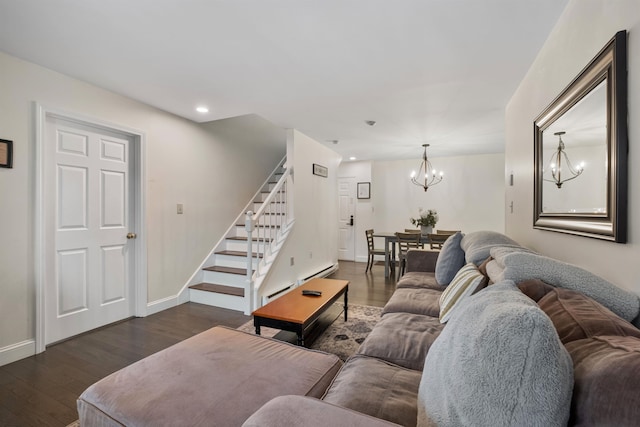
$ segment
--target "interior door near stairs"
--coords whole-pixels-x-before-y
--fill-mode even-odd
[[[44,151],[45,234],[45,342],[49,344],[110,323],[132,316],[134,312],[133,282],[135,233],[132,229],[134,215],[132,167],[133,139],[124,134],[86,124],[82,124],[48,116],[46,124],[46,139]]]
[[[355,191],[355,178],[338,178],[338,185],[339,208],[338,229],[339,240],[338,245],[339,250],[338,259],[342,260],[355,261],[355,219],[352,220],[355,211],[354,207]]]

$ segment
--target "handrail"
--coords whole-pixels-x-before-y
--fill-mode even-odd
[[[292,174],[291,168],[287,168],[260,207],[255,213],[250,210],[245,213],[245,229],[247,233],[247,282],[245,292],[250,302],[249,311],[253,311],[254,305],[255,281],[265,267],[272,248],[277,243],[280,233],[288,226],[289,200],[287,189],[289,178]],[[256,252],[252,250],[255,244]],[[255,272],[253,269],[255,258]]]

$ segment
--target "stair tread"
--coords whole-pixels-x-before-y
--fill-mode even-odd
[[[244,297],[244,288],[216,284],[208,283],[203,282],[189,287],[191,289],[217,293],[235,296]]]
[[[246,269],[232,267],[216,266],[212,266],[210,267],[203,268],[203,270],[215,272],[227,273],[232,274],[244,275],[248,274]]]
[[[219,251],[215,251],[216,254],[234,256],[246,257],[248,252],[244,251],[223,250]],[[263,254],[252,253],[253,258],[254,257],[258,257],[262,258]]]
[[[255,224],[255,227],[266,228],[279,228],[282,226],[278,225],[267,225]],[[244,227],[246,225],[244,224],[236,224],[236,226],[240,226]]]
[[[249,239],[245,236],[232,236],[225,239],[229,240],[246,241]],[[252,237],[252,241],[259,241],[258,237]],[[262,241],[266,239],[262,238],[261,237],[260,241]],[[267,239],[265,240],[274,240],[271,238]]]

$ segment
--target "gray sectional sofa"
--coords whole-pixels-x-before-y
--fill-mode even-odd
[[[440,253],[416,250],[408,252],[406,269],[380,320],[356,353],[343,364],[333,356],[226,329],[222,346],[217,327],[133,365],[91,386],[79,399],[80,425],[233,425],[256,426],[451,426],[472,425],[476,426],[637,425],[640,415],[640,331],[631,321],[639,322],[640,298],[584,270],[534,253],[499,233],[485,231],[449,237]],[[189,405],[181,400],[190,393],[204,393],[205,398]],[[164,416],[147,421],[158,406],[164,407]],[[240,385],[234,378],[232,367],[240,372]],[[176,363],[176,351],[182,361],[197,359],[189,363]],[[241,366],[248,363],[251,369],[245,372]],[[180,419],[169,414],[181,411]],[[167,381],[157,380],[166,374]]]

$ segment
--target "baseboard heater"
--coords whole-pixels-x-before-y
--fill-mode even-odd
[[[317,278],[320,277],[322,278],[327,276],[331,274],[337,270],[338,268],[337,264],[333,264],[318,272],[303,279],[300,284],[308,281],[313,278]]]
[[[338,270],[338,264],[336,263],[325,268],[315,273],[300,280],[296,283],[292,283],[263,298],[265,303],[271,300],[275,297],[314,278],[325,277],[333,273]]]
[[[267,296],[266,299],[267,301],[272,299],[274,297],[289,290],[290,289],[294,286],[293,282],[292,284],[277,291]]]

